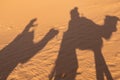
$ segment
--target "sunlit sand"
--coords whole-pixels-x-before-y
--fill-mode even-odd
[[[21,1],[15,0],[1,0],[0,3],[0,80],[120,80],[120,0],[100,0],[102,1],[94,0],[46,0],[40,1],[42,0],[25,0]]]

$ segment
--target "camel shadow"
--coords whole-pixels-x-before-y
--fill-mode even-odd
[[[79,16],[78,8],[76,7],[70,11],[71,19],[69,22],[68,29],[65,33],[64,31],[63,37],[60,48],[59,53],[56,60],[55,65],[49,76],[49,80],[53,80],[51,79],[58,80],[75,80],[77,73],[78,66],[78,62],[76,53],[76,49],[85,50],[92,50],[94,53],[95,60],[96,74],[96,79],[99,80],[104,80],[104,73],[106,77],[107,79],[108,80],[113,80],[112,76],[108,68],[104,58],[102,54],[102,50],[103,42],[102,38],[106,38],[104,39],[109,40],[111,37],[113,32],[116,32],[117,30],[116,25],[117,27],[117,22],[119,19],[118,17],[114,16],[109,16],[107,15],[104,20],[104,25],[100,25],[96,24],[91,20],[84,17]]]
[[[53,29],[50,30],[43,38],[43,39],[36,43],[33,42],[34,36],[34,32],[35,32],[34,30],[30,31],[31,28],[37,25],[35,24],[34,24],[37,19],[35,19],[37,18],[33,19],[30,21],[22,32],[22,33],[17,36],[13,41],[0,51],[0,80],[7,80],[7,78],[14,69],[19,63],[23,64],[30,60],[33,56],[37,54],[38,51],[43,49],[48,42],[56,35],[58,34],[58,31]]]

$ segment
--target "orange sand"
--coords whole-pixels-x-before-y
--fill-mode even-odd
[[[66,50],[67,51],[72,54],[71,49],[77,41],[73,38],[64,38],[64,42],[65,41],[69,42],[61,46],[63,39],[64,33],[68,30],[70,18],[70,12],[74,7],[78,7],[78,11],[80,15],[80,16],[85,17],[93,22],[98,25],[102,25],[104,24],[104,20],[106,15],[119,17],[120,19],[120,0],[100,0],[102,1],[96,0],[42,0],[44,1],[38,0],[1,0],[0,3],[0,71],[6,71],[4,72],[0,72],[0,78],[1,80],[1,75],[4,76],[8,73],[7,77],[7,80],[50,80],[49,78],[52,70],[54,69],[56,60],[58,60],[60,51],[62,46],[62,47],[66,46],[64,52],[67,53]],[[103,43],[102,54],[110,73],[113,80],[120,80],[120,21],[119,21],[116,26],[117,27],[117,31],[112,33],[111,38],[108,40],[102,37]],[[87,49],[83,50],[79,49],[80,48],[75,48],[75,52],[77,63],[78,61],[78,66],[77,71],[75,75],[75,80],[97,80],[96,76],[95,61],[95,57],[93,51]],[[65,65],[68,67],[66,68],[58,68],[62,71],[65,69],[72,68],[72,66],[67,65],[67,63],[69,63],[73,61],[73,67],[75,65],[74,59],[70,58],[66,61],[69,56],[69,54],[65,55],[63,54],[64,57],[59,60],[63,60],[63,63],[59,63],[60,67],[61,65]],[[33,18],[37,18],[37,21],[34,23],[38,25],[29,29],[25,34],[23,30],[28,26],[26,26]],[[103,80],[112,80],[106,78],[106,75],[104,75],[104,79],[100,79]],[[74,33],[73,33],[68,34],[73,36],[77,36],[74,31]],[[54,80],[55,74],[54,72],[52,79]],[[29,27],[33,24],[29,24],[28,27]],[[66,73],[61,74],[64,76]],[[85,23],[86,25],[88,24],[89,26],[89,23]],[[73,42],[71,44],[70,41],[71,41]],[[58,69],[58,73],[60,72]],[[91,36],[90,34],[88,37]],[[78,42],[79,44],[79,39]]]

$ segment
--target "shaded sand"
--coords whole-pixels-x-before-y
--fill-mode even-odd
[[[64,80],[120,80],[120,21],[117,22],[114,17],[120,18],[120,0],[103,0],[99,1],[95,0],[59,0],[61,1],[53,0],[49,1],[45,0],[44,1],[36,0],[26,0],[22,1],[12,0],[0,0],[0,11],[1,9],[0,18],[0,80],[54,80],[58,80],[64,77]],[[78,11],[77,11],[70,12],[76,7],[78,7]],[[70,19],[73,14],[73,18],[77,17],[76,19]],[[80,28],[75,27],[80,25]],[[79,18],[80,15],[83,19]],[[77,14],[77,12],[79,13],[79,16]],[[105,21],[106,17],[108,19]]]

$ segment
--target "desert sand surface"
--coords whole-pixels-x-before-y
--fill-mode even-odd
[[[42,0],[0,0],[0,80],[120,80],[120,20],[120,0]]]

